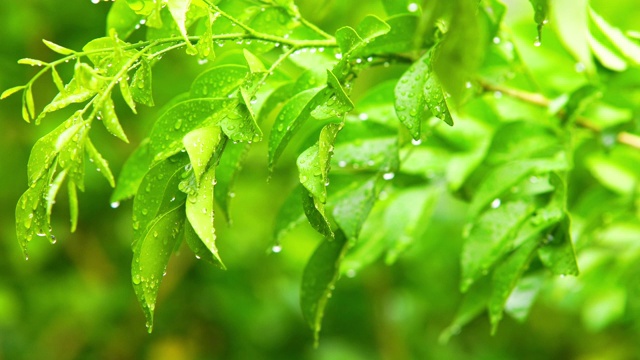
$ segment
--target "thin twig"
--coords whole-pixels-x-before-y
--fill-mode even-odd
[[[491,84],[481,80],[479,83],[483,90],[494,92],[496,91],[508,96],[528,103],[542,107],[548,107],[552,102],[542,94],[529,92],[518,89],[511,88],[500,85]],[[627,132],[619,132],[616,137],[617,142],[640,150],[640,136]],[[588,119],[584,117],[578,117],[576,120],[576,124],[583,128],[593,131],[595,133],[600,133],[603,131]],[[564,117],[564,113],[562,110],[559,115]]]

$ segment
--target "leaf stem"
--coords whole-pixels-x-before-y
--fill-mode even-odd
[[[497,91],[503,94],[518,100],[542,107],[549,107],[552,101],[541,94],[529,92],[523,90],[511,88],[499,85],[491,84],[480,79],[479,83],[483,90],[490,92],[494,92]],[[616,138],[617,142],[621,143],[640,150],[640,136],[625,131],[617,133]],[[588,119],[584,117],[578,117],[576,120],[576,124],[597,134],[601,133],[602,129],[595,125]],[[558,112],[558,116],[564,117],[566,113],[562,110]]]

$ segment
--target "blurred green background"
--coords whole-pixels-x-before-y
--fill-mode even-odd
[[[529,320],[523,324],[507,318],[492,337],[486,317],[477,318],[447,345],[438,343],[438,336],[452,319],[461,300],[458,290],[460,234],[464,218],[464,206],[451,198],[442,199],[431,225],[394,267],[378,263],[352,278],[342,278],[328,306],[319,349],[313,349],[312,334],[303,320],[298,306],[299,284],[305,262],[320,238],[308,227],[301,227],[288,236],[279,255],[268,252],[275,211],[297,179],[293,166],[283,164],[271,182],[267,183],[265,144],[256,146],[239,180],[232,209],[235,226],[229,227],[222,221],[218,222],[219,248],[229,270],[223,272],[196,260],[186,248],[172,260],[161,288],[153,333],[147,334],[144,319],[130,283],[131,202],[114,209],[109,206],[110,187],[96,173],[88,170],[87,191],[80,195],[80,223],[76,234],[68,233],[68,212],[63,193],[54,212],[53,222],[58,242],[54,245],[35,239],[26,262],[15,238],[13,207],[26,186],[26,166],[30,149],[37,139],[65,118],[64,114],[50,115],[39,128],[24,122],[20,115],[20,96],[14,96],[0,102],[0,336],[0,359],[471,359],[638,359],[640,332],[637,323],[625,318],[603,329],[589,330],[581,324],[580,309],[556,304],[553,296],[544,296],[534,305]],[[44,38],[77,50],[90,40],[103,35],[109,2],[93,4],[88,0],[0,0],[0,90],[25,83],[35,73],[32,67],[18,65],[15,60],[25,57],[52,60],[57,57],[40,42]],[[343,25],[354,25],[368,12],[382,13],[378,1],[362,2],[351,1],[301,2],[301,12],[330,32]],[[101,128],[94,131],[92,137],[116,172],[150,125],[156,109],[141,109],[140,116],[134,116],[122,105],[118,111],[132,144],[119,144]],[[155,70],[154,93],[157,105],[184,90],[203,67],[179,54],[162,61]],[[640,16],[633,1],[594,2],[609,18],[617,19],[624,28],[639,27],[630,20]],[[48,79],[36,85],[36,106],[41,107],[56,94]],[[532,15],[528,0],[510,1],[515,17],[531,21]],[[532,41],[536,29],[530,25]]]

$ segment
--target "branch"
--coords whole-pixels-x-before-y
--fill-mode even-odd
[[[479,83],[483,90],[492,92],[497,91],[518,100],[542,107],[548,107],[552,102],[542,94],[529,92],[518,89],[511,88],[499,85],[491,84],[480,79]],[[617,142],[621,143],[640,150],[640,136],[627,132],[619,132],[616,137]],[[576,120],[576,124],[583,128],[590,130],[595,133],[601,133],[602,129],[592,123],[589,119],[582,117],[578,117]],[[565,115],[564,111],[560,111],[557,115],[562,116]]]

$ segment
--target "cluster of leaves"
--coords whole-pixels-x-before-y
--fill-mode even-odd
[[[228,218],[234,183],[250,145],[263,139],[263,128],[268,128],[268,161],[271,171],[287,149],[296,155],[300,182],[284,202],[273,231],[276,248],[292,228],[306,221],[324,237],[304,270],[301,292],[302,313],[317,336],[325,306],[340,275],[354,276],[360,269],[382,257],[390,265],[428,225],[440,195],[446,191],[469,203],[468,222],[463,232],[461,291],[468,294],[451,326],[443,334],[444,340],[487,308],[494,330],[505,312],[523,320],[548,274],[577,276],[576,243],[588,249],[594,237],[631,239],[628,233],[639,234],[639,190],[637,121],[633,117],[638,103],[637,81],[630,76],[640,62],[640,46],[589,7],[586,2],[532,0],[539,35],[534,46],[541,46],[543,26],[550,21],[569,54],[559,62],[578,64],[569,81],[573,90],[539,84],[542,65],[523,56],[527,49],[510,36],[504,23],[505,5],[498,0],[411,3],[403,0],[383,0],[387,19],[369,14],[355,27],[342,27],[332,36],[303,19],[291,0],[192,0],[118,0],[113,3],[108,19],[108,37],[92,40],[79,52],[45,41],[47,46],[65,57],[50,63],[25,58],[19,62],[43,68],[28,84],[4,91],[2,98],[22,90],[24,120],[39,122],[47,114],[74,104],[84,104],[66,121],[35,144],[28,164],[29,186],[16,207],[16,231],[24,252],[34,235],[53,237],[50,227],[51,210],[60,187],[67,180],[73,230],[76,226],[78,207],[75,191],[84,189],[85,158],[94,164],[114,188],[112,207],[133,196],[133,243],[132,282],[151,329],[158,289],[171,254],[185,241],[195,254],[224,269],[216,244],[213,209],[216,203]],[[210,65],[193,82],[189,91],[163,106],[152,129],[125,164],[116,183],[108,165],[88,137],[91,127],[97,119],[117,138],[128,141],[115,112],[112,96],[115,86],[133,113],[139,104],[153,106],[151,68],[166,53],[180,48]],[[60,93],[37,114],[32,95],[32,84],[49,70]],[[367,90],[354,104],[351,87],[359,74],[374,67],[389,68],[388,79]],[[55,69],[68,61],[75,61],[74,77],[65,84]],[[625,204],[613,216],[606,208],[589,206],[602,201]],[[127,42],[142,25],[146,28],[143,41]],[[569,7],[580,10],[570,20],[558,18]],[[216,59],[215,46],[227,45],[224,59]],[[582,172],[590,172],[594,182],[579,184]],[[565,94],[551,101],[542,94]]]

